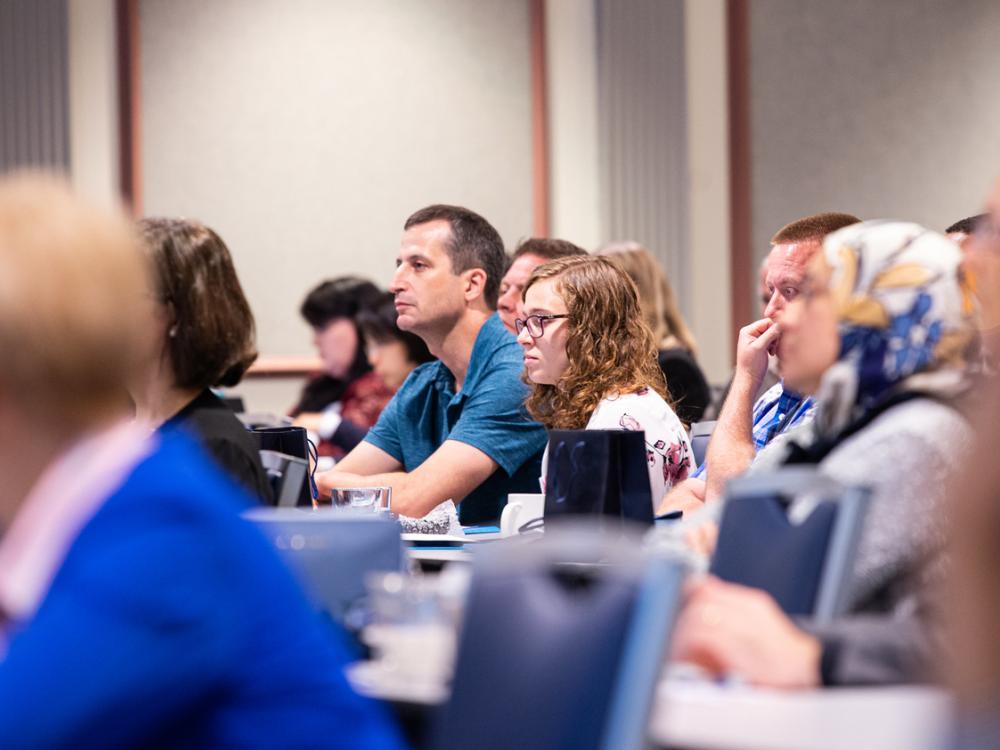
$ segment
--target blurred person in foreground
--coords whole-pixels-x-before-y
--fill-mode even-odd
[[[827,234],[859,221],[855,216],[839,213],[824,213],[798,219],[783,227],[771,239],[772,248],[768,257],[767,284],[770,294],[763,318],[741,329],[738,336],[735,371],[708,447],[705,461],[694,471],[689,479],[675,486],[660,504],[659,514],[680,510],[687,513],[721,497],[728,480],[745,472],[763,448],[775,441],[782,441],[790,429],[811,419],[814,405],[811,398],[779,383],[758,397],[761,385],[768,371],[770,354],[776,355],[780,367],[780,329],[775,320],[788,303],[797,298],[809,262],[819,251]]]
[[[980,307],[982,344],[985,368],[988,375],[994,375],[1000,368],[1000,178],[995,183],[987,199],[986,213],[973,218],[974,224],[970,227],[971,233],[963,239],[956,237],[960,243],[964,253],[963,265],[967,270],[973,284]]]
[[[524,287],[533,270],[538,266],[563,257],[580,256],[587,255],[586,251],[574,244],[565,240],[549,238],[531,238],[522,242],[513,253],[510,263],[501,281],[497,306],[498,315],[508,331],[516,337],[515,319],[523,317],[523,295]]]
[[[915,224],[871,220],[829,235],[810,265],[799,292],[775,320],[782,330],[779,352],[785,383],[817,400],[816,417],[789,434],[786,442],[764,448],[751,474],[790,464],[814,464],[819,472],[846,485],[870,486],[873,494],[847,595],[848,614],[827,624],[789,620],[766,593],[709,578],[692,586],[678,625],[674,654],[721,674],[734,673],[756,684],[784,687],[911,682],[927,679],[941,648],[940,611],[933,590],[945,570],[944,540],[950,511],[946,496],[972,445],[972,428],[957,406],[971,386],[970,374],[977,354],[973,300],[960,269],[961,254],[952,242]],[[708,554],[714,548],[715,522],[706,518],[719,510],[717,505],[705,509],[690,538]]]
[[[545,445],[545,430],[524,412],[525,385],[520,381],[524,358],[514,338],[505,329],[495,310],[505,259],[502,239],[496,229],[483,217],[464,207],[436,204],[419,210],[406,219],[390,291],[394,294],[399,328],[419,336],[438,360],[415,368],[363,441],[333,469],[316,477],[322,492],[335,488],[391,486],[393,510],[410,517],[422,517],[453,500],[462,524],[477,524],[498,519],[508,493],[536,490],[541,455]]]
[[[643,316],[656,341],[658,363],[666,379],[668,391],[678,417],[684,423],[689,425],[700,420],[710,402],[711,392],[706,378],[696,360],[697,346],[693,334],[681,314],[672,288],[666,274],[651,252],[635,242],[620,242],[604,246],[598,253],[629,275],[637,287]]]
[[[995,377],[1000,348],[997,344],[1000,317],[1000,179],[997,179],[987,200],[987,213],[966,220],[966,225],[957,227],[966,237],[954,237],[964,251],[964,265],[974,283],[982,315],[983,341],[990,370],[975,398],[979,439],[966,464],[976,470],[966,472],[953,493],[954,522],[950,546],[953,562],[948,593],[950,659],[948,663],[949,682],[955,693],[956,733],[951,746],[959,750],[983,750],[1000,746],[1000,642],[995,635],[1000,621],[1000,586],[996,577],[1000,562],[1000,464],[996,459],[996,447],[1000,439],[1000,384]]]
[[[367,358],[357,317],[380,301],[383,293],[371,282],[355,277],[347,276],[324,281],[308,293],[299,310],[314,332],[313,341],[322,363],[323,372],[308,382],[304,388],[299,401],[290,413],[296,425],[304,427],[318,438],[317,448],[319,455],[340,459],[358,443],[357,432],[366,431],[375,423],[394,392],[373,370]]]
[[[346,653],[329,624],[322,623],[262,535],[237,515],[250,504],[246,495],[208,460],[195,442],[176,431],[151,433],[131,420],[125,389],[157,345],[148,335],[160,303],[137,240],[125,218],[102,214],[75,199],[61,182],[35,175],[0,179],[0,351],[5,352],[0,385],[0,614],[0,747],[33,749],[242,747],[247,748],[398,748],[398,740],[375,706],[352,693],[343,674]]]
[[[606,258],[586,257],[563,258],[536,268],[524,288],[524,319],[517,319],[518,341],[524,350],[525,374],[532,387],[526,406],[530,414],[548,429],[605,429],[644,432],[651,494],[654,503],[675,483],[684,479],[691,467],[691,450],[687,433],[668,401],[663,375],[656,362],[656,343],[643,317],[636,289],[628,275]],[[542,478],[543,492],[547,461],[543,459]]]
[[[228,406],[212,391],[213,387],[235,387],[257,356],[254,319],[237,276],[228,248],[214,230],[187,219],[147,218],[139,221],[139,230],[154,273],[154,291],[152,299],[154,347],[143,378],[131,386],[138,421],[162,430],[185,429],[197,438],[220,466],[263,503],[272,502],[272,489],[261,464],[257,442]]]

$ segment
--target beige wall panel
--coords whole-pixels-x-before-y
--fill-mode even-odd
[[[819,210],[844,210],[868,218],[907,218],[940,230],[952,222],[979,210],[987,186],[1000,168],[1000,47],[1000,4],[994,0],[754,0],[750,3],[754,229],[755,250],[761,258],[772,233],[786,222]]]
[[[258,321],[260,351],[273,355],[308,353],[311,335],[296,313],[303,294],[323,277],[360,273],[384,285],[390,280],[403,220],[415,209],[432,202],[457,202],[481,212],[497,226],[508,245],[531,233],[531,110],[528,0],[371,0],[367,2],[298,0],[143,0],[140,11],[141,31],[144,202],[146,213],[199,217],[217,229],[230,246]]]

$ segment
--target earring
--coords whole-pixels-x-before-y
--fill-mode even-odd
[[[168,335],[171,338],[176,338],[178,330],[176,323],[169,328]]]

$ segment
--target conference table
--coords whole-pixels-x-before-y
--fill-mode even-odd
[[[945,691],[932,687],[910,686],[820,689],[789,691],[759,688],[733,681],[720,682],[694,677],[688,670],[672,668],[664,671],[656,691],[650,713],[649,738],[656,747],[714,750],[933,750],[943,747],[950,727],[951,700]],[[362,662],[351,666],[347,675],[358,692],[393,705],[404,716],[411,718],[446,702],[450,688],[441,681],[405,679],[379,667],[378,662]],[[412,560],[431,567],[472,561],[478,542],[493,541],[499,534],[486,533],[460,547],[410,547],[409,554]]]
[[[951,701],[945,691],[930,687],[845,688],[785,691],[666,675],[661,679],[652,704],[648,735],[655,747],[718,750],[934,750],[943,747],[950,724]],[[403,679],[367,661],[349,667],[348,678],[359,693],[394,705],[402,714],[410,716],[422,709],[428,712],[448,699],[448,686],[437,682]]]

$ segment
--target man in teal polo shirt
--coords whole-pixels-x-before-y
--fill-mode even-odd
[[[391,486],[393,511],[419,518],[448,498],[457,502],[463,525],[497,519],[508,492],[537,492],[541,455],[547,438],[543,427],[529,418],[523,408],[527,389],[521,378],[524,358],[514,337],[505,330],[495,311],[506,258],[500,235],[484,218],[465,208],[434,204],[415,213],[406,222],[391,289],[395,296],[399,327],[421,337],[438,360],[418,367],[407,379],[364,440],[333,469],[317,478],[322,493],[336,487]]]

